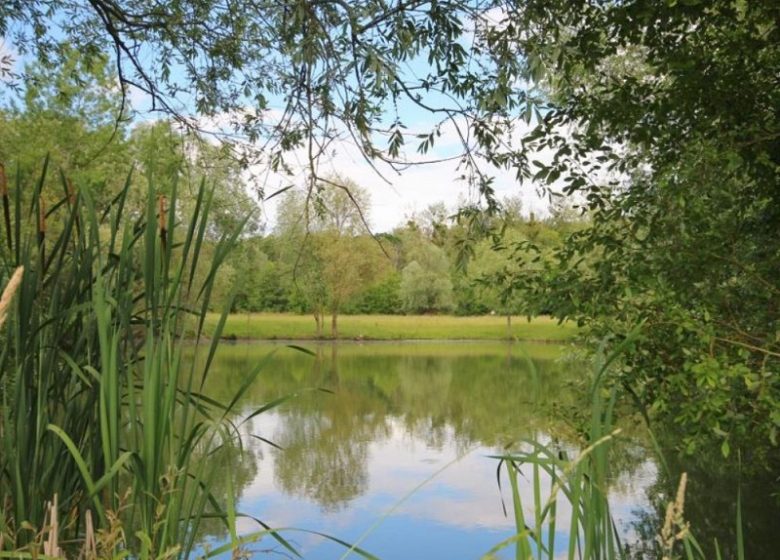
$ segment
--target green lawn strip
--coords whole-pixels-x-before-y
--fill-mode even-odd
[[[508,338],[505,317],[491,316],[465,317],[447,316],[347,315],[339,317],[339,339],[390,340],[476,339],[483,340],[500,340]],[[308,340],[316,338],[314,318],[307,315],[261,313],[229,315],[222,334],[225,338],[248,339],[291,339]],[[512,323],[512,335],[514,339],[540,341],[561,341],[571,339],[577,332],[577,327],[571,323],[558,324],[556,320],[546,317],[533,318],[530,322],[525,317],[514,317]],[[209,314],[206,321],[205,331],[207,335],[213,332],[218,320],[217,314]],[[325,337],[329,339],[329,332],[327,328]]]

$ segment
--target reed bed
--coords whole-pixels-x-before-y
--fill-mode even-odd
[[[166,196],[151,187],[142,208],[131,205],[132,172],[121,190],[100,207],[87,186],[74,185],[60,173],[61,193],[44,192],[50,165],[47,161],[34,181],[17,172],[12,182],[0,168],[4,220],[0,229],[5,238],[0,245],[0,286],[6,286],[0,304],[0,557],[76,557],[189,558],[197,549],[200,525],[205,518],[219,518],[236,540],[234,496],[214,494],[214,479],[230,480],[232,473],[210,470],[208,458],[226,445],[240,445],[231,416],[240,394],[224,405],[201,395],[218,339],[205,343],[201,334],[217,269],[237,240],[241,226],[216,237],[208,224],[213,192],[201,183],[191,215],[181,216],[176,184],[165,185]],[[184,324],[188,323],[186,344],[207,357],[183,366]],[[212,262],[199,262],[199,254],[205,241],[214,245]],[[260,372],[259,365],[248,377],[242,392]],[[268,533],[289,549],[289,544],[275,532]]]

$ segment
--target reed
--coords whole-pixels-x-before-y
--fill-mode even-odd
[[[215,246],[213,262],[199,262],[200,249],[209,236],[208,218],[213,194],[203,183],[199,186],[192,214],[181,220],[176,185],[169,185],[164,199],[151,187],[145,208],[130,208],[128,195],[133,184],[131,171],[122,188],[105,207],[98,207],[85,186],[74,185],[62,174],[63,197],[43,191],[49,165],[47,160],[37,180],[28,185],[18,172],[14,186],[8,187],[4,167],[0,176],[5,222],[0,260],[0,285],[7,285],[0,301],[0,342],[0,556],[29,553],[56,556],[85,544],[96,552],[95,534],[114,535],[100,557],[129,555],[138,558],[189,557],[196,548],[199,526],[204,518],[222,518],[236,540],[234,497],[213,495],[214,479],[232,476],[230,472],[214,472],[207,458],[225,445],[235,445],[236,430],[230,419],[240,394],[224,405],[200,395],[218,340],[203,341],[201,335],[216,272],[239,236],[240,228],[208,241]],[[185,344],[208,359],[182,362],[182,351]],[[242,390],[260,373],[257,367]],[[288,546],[274,531],[268,533]]]

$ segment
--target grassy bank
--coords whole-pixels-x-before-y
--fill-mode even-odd
[[[506,339],[508,335],[505,317],[494,316],[464,317],[446,316],[345,315],[339,317],[339,339],[389,340],[420,339],[470,339],[493,340]],[[314,319],[308,315],[263,313],[229,315],[221,336],[229,338],[250,339],[316,339]],[[515,317],[512,321],[511,337],[521,340],[548,341],[560,341],[572,338],[577,332],[576,325],[569,323],[560,325],[553,319],[546,317],[533,318],[530,322],[525,317]],[[205,332],[213,333],[219,318],[218,314],[208,314]]]

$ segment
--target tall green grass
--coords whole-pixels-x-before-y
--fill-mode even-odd
[[[65,543],[82,542],[91,523],[107,531],[120,526],[124,537],[111,540],[109,554],[124,553],[140,558],[187,557],[196,549],[199,525],[207,516],[223,519],[236,539],[233,497],[215,496],[211,490],[216,477],[231,479],[231,472],[213,472],[207,458],[236,437],[236,430],[228,419],[241,394],[224,405],[200,395],[218,339],[204,345],[200,338],[216,272],[239,235],[240,227],[214,239],[214,257],[210,263],[199,262],[200,249],[212,232],[208,223],[213,193],[202,184],[198,190],[191,216],[181,217],[176,184],[169,185],[167,198],[150,188],[145,209],[129,207],[132,173],[109,203],[98,209],[87,187],[77,189],[61,174],[62,193],[43,192],[49,165],[47,160],[37,180],[29,181],[18,171],[10,189],[0,180],[3,216],[0,284],[19,266],[25,268],[0,339],[0,556],[34,550],[44,533],[52,531],[52,503],[56,503],[56,538]],[[185,329],[190,337],[194,327],[196,351],[207,356],[185,368],[181,359]],[[259,372],[259,365],[248,378],[243,391]]]

